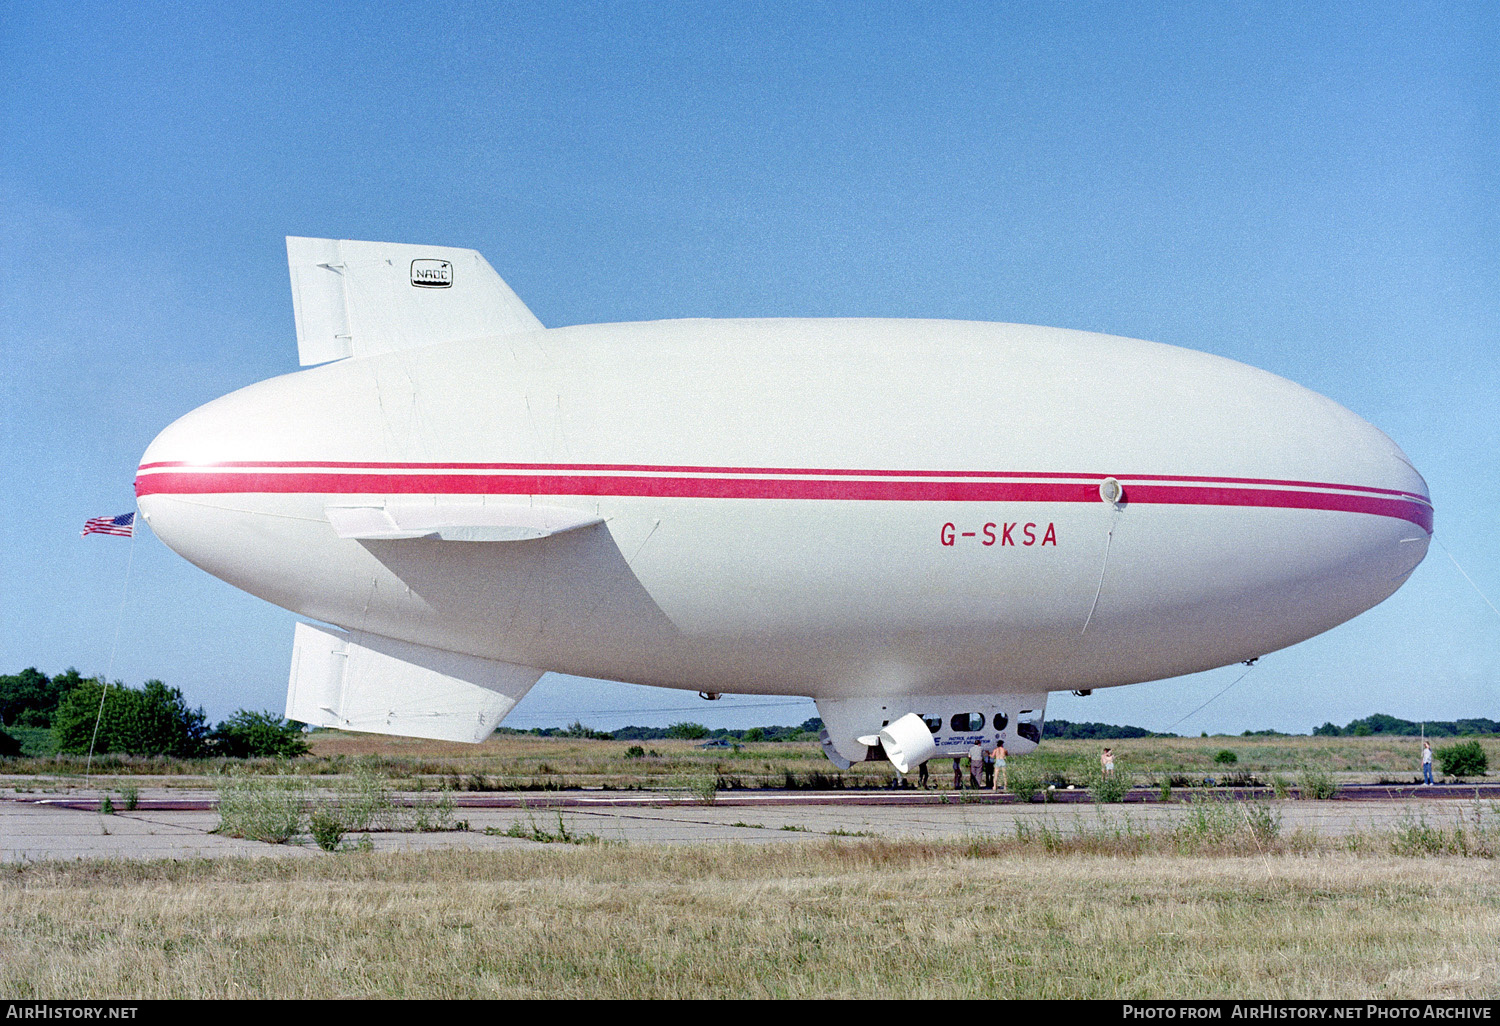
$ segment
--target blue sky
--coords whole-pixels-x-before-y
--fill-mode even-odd
[[[131,509],[134,466],[157,430],[200,403],[297,366],[283,238],[292,234],[476,247],[548,326],[684,316],[921,316],[1024,322],[1103,331],[1210,351],[1281,374],[1333,398],[1391,434],[1429,480],[1439,540],[1500,605],[1500,10],[1492,4],[842,4],[666,3],[106,5],[36,3],[0,5],[0,247],[9,275],[0,295],[3,556],[0,560],[0,673],[29,666],[168,680],[217,719],[241,707],[282,708],[294,617],[204,575],[153,539],[78,538],[84,519]],[[1115,720],[1182,732],[1309,728],[1381,711],[1420,720],[1500,715],[1500,622],[1437,545],[1409,583],[1385,604],[1330,633],[1264,659],[1245,680],[1194,714],[1239,674],[1236,668],[1051,702],[1052,718]],[[728,698],[712,706],[683,693],[547,677],[513,714],[511,723],[799,722],[812,703]]]

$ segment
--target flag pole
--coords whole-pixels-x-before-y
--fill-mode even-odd
[[[140,519],[138,503],[131,522],[130,543],[126,570],[116,622],[115,630],[106,672],[102,683],[100,704],[86,761],[85,790],[89,787],[91,776],[91,763],[102,719],[102,715],[117,652],[120,633],[126,608],[133,561],[136,533],[136,522]]]

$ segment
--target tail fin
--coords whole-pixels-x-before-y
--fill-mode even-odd
[[[475,250],[387,243],[288,237],[286,241],[301,365],[418,347],[444,341],[538,330],[544,326]]]
[[[374,635],[297,623],[286,706],[287,717],[314,725],[358,731],[476,743],[485,739],[541,676],[543,671],[440,650]]]

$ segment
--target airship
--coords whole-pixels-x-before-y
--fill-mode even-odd
[[[545,328],[476,250],[291,237],[287,249],[301,370],[241,389],[181,416],[150,443],[135,477],[139,511],[162,542],[213,576],[297,614],[285,715],[313,725],[428,738],[482,741],[546,671],[699,692],[811,696],[823,721],[822,747],[837,766],[887,758],[899,771],[1002,740],[1017,755],[1040,744],[1048,694],[1131,685],[1248,661],[1327,631],[1391,596],[1427,554],[1434,511],[1424,479],[1387,435],[1335,402],[1278,376],[1205,352],[1090,332],[1004,323],[890,319],[698,319]]]

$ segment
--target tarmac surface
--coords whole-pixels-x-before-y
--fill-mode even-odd
[[[1137,788],[1123,805],[1095,805],[1081,792],[1057,792],[1055,802],[1020,803],[1012,796],[970,791],[722,792],[710,802],[684,792],[631,792],[453,793],[449,822],[467,828],[422,832],[380,831],[346,836],[346,844],[367,837],[376,851],[416,851],[440,849],[503,850],[537,845],[534,834],[568,835],[635,844],[798,843],[835,836],[930,840],[1014,836],[1018,821],[1064,830],[1129,823],[1132,829],[1167,830],[1191,812],[1182,790],[1164,804],[1153,791]],[[112,780],[88,790],[68,784],[0,787],[0,864],[91,858],[153,860],[240,857],[312,858],[328,856],[307,838],[282,845],[220,835],[215,791],[137,785],[136,808],[125,809],[124,781]],[[1422,821],[1435,827],[1500,816],[1500,784],[1420,786],[1348,785],[1332,800],[1281,799],[1272,801],[1284,834],[1303,829],[1334,837],[1356,832],[1387,833],[1403,822]],[[402,807],[437,801],[433,792],[394,793],[391,798]],[[1270,799],[1269,793],[1237,792],[1237,798]],[[102,797],[109,797],[115,812],[100,814]],[[508,836],[513,828],[528,836]]]

